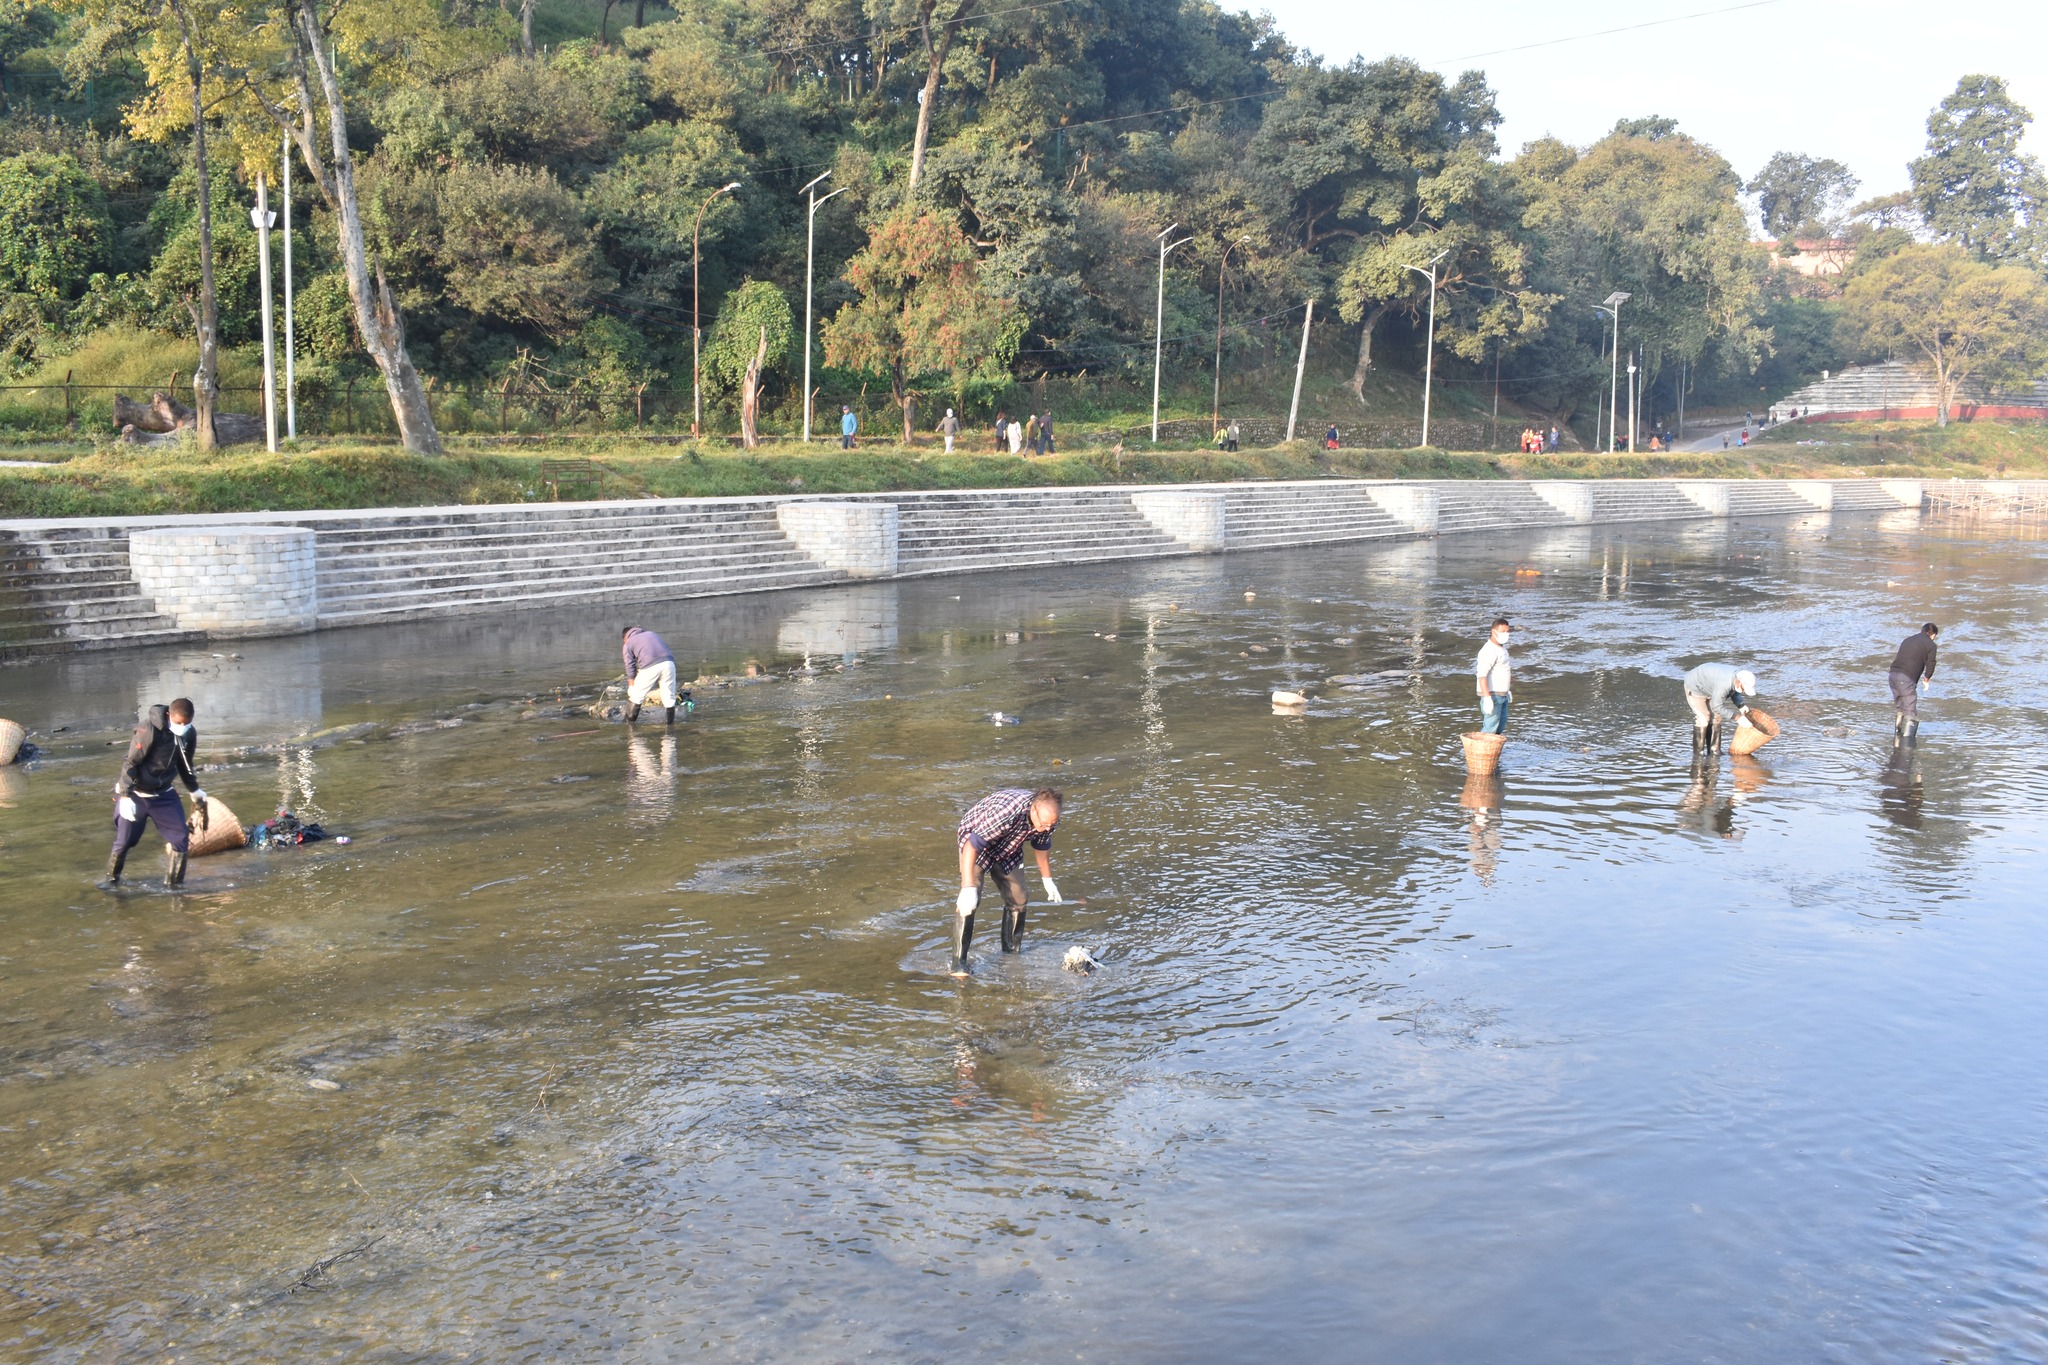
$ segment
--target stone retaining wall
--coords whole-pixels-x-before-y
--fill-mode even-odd
[[[224,637],[284,635],[314,630],[319,615],[314,532],[299,527],[230,525],[210,527],[179,527],[139,530],[129,534],[128,549],[131,570],[139,587],[180,629]]]
[[[803,553],[826,568],[844,571],[852,578],[881,578],[896,575],[899,563],[899,509],[893,504],[874,502],[791,501],[776,507],[776,518],[784,533]]]

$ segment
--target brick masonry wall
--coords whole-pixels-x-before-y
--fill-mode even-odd
[[[220,637],[287,635],[315,629],[318,605],[314,533],[303,528],[237,525],[136,530],[129,537],[130,566],[136,580],[160,612],[173,618],[182,630],[201,630]]]

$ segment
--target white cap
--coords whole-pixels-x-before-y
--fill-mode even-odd
[[[1758,689],[1756,674],[1750,670],[1739,670],[1736,675],[1736,682],[1739,690],[1745,695],[1754,695]]]

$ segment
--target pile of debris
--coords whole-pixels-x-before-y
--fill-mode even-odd
[[[183,439],[196,425],[195,411],[177,402],[167,392],[157,391],[146,405],[116,394],[113,406],[114,422],[124,443],[149,445],[175,443]],[[261,416],[215,411],[214,428],[218,446],[260,443],[265,439],[264,423]]]

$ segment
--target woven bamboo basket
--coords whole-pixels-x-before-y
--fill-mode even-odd
[[[1505,742],[1504,735],[1481,732],[1464,732],[1461,736],[1468,773],[1473,776],[1488,776],[1497,772],[1501,752]]]
[[[0,766],[11,764],[16,760],[25,741],[25,730],[21,725],[10,720],[0,719]]]
[[[236,815],[217,797],[209,796],[207,801],[208,817],[207,828],[202,831],[198,826],[196,810],[188,812],[189,837],[187,854],[194,857],[212,854],[243,847],[246,842],[246,834]]]
[[[1735,756],[1748,756],[1779,736],[1780,728],[1768,714],[1752,706],[1748,711],[1749,725],[1737,725],[1729,744],[1730,753]]]

